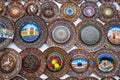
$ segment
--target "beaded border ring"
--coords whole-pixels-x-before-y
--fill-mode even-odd
[[[46,62],[43,55],[43,52],[36,48],[27,48],[22,51],[20,53],[22,60],[22,68],[20,72],[20,75],[28,79],[30,78],[35,80],[36,78],[40,78],[38,77],[43,73],[46,66],[46,63],[44,62]]]
[[[45,2],[47,3],[43,3],[41,6],[41,18],[43,18],[46,22],[50,22],[55,19],[59,16],[59,9],[56,3],[52,2]]]
[[[0,32],[0,50],[1,50],[7,47],[13,39],[14,37],[14,27],[12,23],[7,17],[1,16],[0,17],[0,29],[1,27]]]
[[[104,30],[104,28],[103,25],[99,22],[93,19],[93,20],[85,20],[81,22],[77,25],[78,34],[79,34],[78,40],[77,43],[76,43],[77,47],[84,48],[90,50],[90,52],[94,52],[100,49],[101,47],[105,46],[103,45],[105,41],[104,32],[103,30]],[[99,34],[100,38],[98,40],[95,40],[96,41],[96,43],[94,42],[94,43],[92,43],[92,44],[90,43],[91,41],[90,42],[85,39],[84,39],[84,35],[82,40],[82,34],[83,34],[82,30],[85,29],[85,26],[89,26],[89,25],[96,26],[96,27],[94,27],[94,30],[96,28],[96,30],[99,30],[99,31],[101,34]],[[88,34],[88,38],[90,34]],[[85,41],[87,41],[87,43]],[[83,31],[86,32],[86,31]],[[91,34],[91,35],[93,35]],[[97,27],[98,27],[98,28]],[[87,30],[87,29],[86,29]],[[86,35],[87,36],[87,35]],[[87,38],[87,37],[86,37]],[[89,44],[88,44],[89,43]]]
[[[99,15],[99,10],[98,6],[95,2],[89,1],[84,2],[80,7],[81,9],[81,16],[80,17],[82,20],[87,19],[97,19]]]
[[[77,31],[76,30],[75,25],[71,22],[67,20],[63,19],[58,19],[53,21],[49,24],[48,28],[48,32],[49,36],[48,37],[47,44],[50,46],[58,46],[65,49],[66,50],[68,50],[74,46],[76,42],[78,35]]]
[[[69,56],[65,50],[61,48],[57,47],[51,47],[47,49],[44,51],[44,53],[46,61],[46,68],[44,72],[44,74],[48,76],[49,77],[54,76],[59,78],[60,77],[67,73],[67,72],[69,68]]]
[[[26,2],[24,6],[26,13],[30,15],[35,15],[39,16],[41,13],[41,3],[40,5],[39,1],[33,1],[29,0],[31,1]]]
[[[17,32],[16,33],[14,41],[17,46],[22,49],[29,48],[32,46],[35,48],[38,48],[42,46],[46,40],[47,38],[47,26],[43,19],[41,19],[41,18],[37,16],[32,16],[33,15],[29,16],[25,16],[21,18],[17,21],[15,25],[16,27]]]
[[[25,12],[24,9],[23,5],[19,2],[15,1],[10,2],[7,6],[7,17],[15,22],[16,21],[21,17],[23,16]]]
[[[104,23],[109,23],[111,20],[113,20],[114,18],[116,18],[117,15],[117,11],[114,5],[112,3],[104,3],[100,6],[100,15],[99,17],[101,21],[103,21]],[[107,9],[107,10],[106,10]],[[106,11],[107,11],[107,12]],[[112,11],[112,12],[111,12]],[[111,14],[110,13],[111,13]],[[108,14],[108,15],[107,15]]]
[[[81,79],[87,77],[93,73],[94,71],[95,64],[94,59],[94,55],[93,57],[92,53],[88,52],[87,50],[81,49],[76,49],[72,50],[70,53],[69,51],[70,59],[70,65],[69,63],[70,67],[70,70],[69,68],[68,75],[70,75],[72,77],[78,77],[76,78]]]
[[[117,54],[114,50],[106,48],[102,48],[104,49],[101,49],[95,52],[94,57],[95,57],[94,60],[96,61],[95,74],[102,78],[107,77],[109,77],[114,76],[118,74],[120,63],[119,65],[119,61],[118,52]]]
[[[73,21],[77,20],[80,16],[81,12],[80,8],[76,3],[72,2],[68,2],[64,3],[61,7],[60,11],[61,15],[61,17],[66,18],[64,19],[69,20],[73,22]]]
[[[18,52],[13,49],[7,48],[2,51],[0,51],[0,75],[2,75],[4,79],[11,79],[15,77],[20,71],[22,65],[22,61],[20,56]]]

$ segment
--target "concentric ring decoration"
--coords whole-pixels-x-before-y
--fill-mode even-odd
[[[56,3],[52,2],[45,2],[47,3],[43,3],[41,6],[41,16],[46,22],[50,22],[55,19],[59,16],[59,9]]]
[[[116,18],[117,14],[117,11],[115,7],[112,3],[103,3],[100,7],[100,17],[99,15],[100,21],[101,19],[104,23],[108,23]]]
[[[32,46],[35,48],[39,48],[43,45],[47,38],[47,29],[46,25],[47,26],[43,19],[41,19],[41,18],[37,16],[32,16],[33,15],[29,16],[25,16],[21,18],[17,21],[15,25],[16,27],[17,33],[16,31],[15,39],[14,41],[17,46],[22,49],[29,48]]]
[[[84,21],[79,23],[77,27],[78,33],[79,34],[77,43],[76,44],[78,47],[90,50],[90,52],[94,52],[98,50],[104,46],[105,38],[104,33],[103,29],[104,31],[104,29],[103,25],[99,22],[93,19],[94,20],[84,20]]]
[[[80,17],[82,20],[87,19],[97,19],[99,15],[99,10],[98,5],[94,2],[91,1],[87,1],[85,2],[80,6],[81,12],[81,16]]]
[[[11,21],[7,18],[3,16],[0,16],[0,29],[1,27],[0,32],[0,50],[1,50],[7,47],[13,39],[14,37],[14,27]]]
[[[20,56],[18,52],[12,49],[8,48],[4,49],[4,50],[0,52],[0,75],[2,75],[4,79],[11,79],[15,77],[20,71],[22,63]]]
[[[68,50],[74,46],[76,42],[77,38],[78,35],[74,24],[71,22],[67,20],[63,19],[58,19],[53,21],[49,24],[48,29],[49,34],[48,32],[49,35],[48,37],[47,44],[50,46],[58,46],[65,49],[66,50]]]
[[[102,48],[104,49],[101,49],[94,54],[95,56],[96,65],[95,70],[95,74],[99,76],[101,78],[114,76],[118,74],[120,63],[119,65],[119,61],[118,52],[117,54],[114,50],[106,48]]]
[[[39,77],[44,71],[46,65],[44,56],[43,55],[43,54],[39,49],[35,48],[27,48],[25,49],[21,52],[20,53],[22,60],[22,68],[20,72],[20,76],[21,75],[26,78],[29,79],[30,79],[30,78],[35,80],[36,78],[40,78]]]
[[[7,17],[15,22],[17,20],[24,15],[24,8],[22,4],[19,2],[17,1],[13,1],[9,3],[7,7]]]
[[[69,69],[68,74],[69,75],[71,76],[69,77],[77,77],[78,79],[82,79],[86,77],[89,77],[94,71],[95,63],[93,58],[95,57],[91,54],[91,53],[86,50],[82,49],[75,49],[73,50],[69,53],[70,57],[70,64],[69,64],[71,68]]]
[[[39,1],[29,1],[25,3],[24,7],[27,14],[31,15],[35,15],[39,16],[41,12],[41,3],[40,5]]]
[[[67,72],[69,68],[69,56],[64,49],[57,47],[51,47],[47,49],[44,51],[44,53],[46,61],[46,68],[44,74],[45,72],[45,76],[46,75],[49,77],[54,76],[59,78],[60,77],[67,73]]]
[[[68,3],[64,3],[61,7],[60,11],[61,13],[61,17],[62,17],[68,20],[73,21],[77,20],[80,16],[81,12],[81,11],[78,5],[76,4],[78,3],[72,2],[66,2]]]

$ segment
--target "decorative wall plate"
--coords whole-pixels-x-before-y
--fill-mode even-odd
[[[26,80],[20,76],[16,76],[12,79],[10,80]]]
[[[76,44],[77,46],[82,48],[90,50],[92,52],[94,52],[98,50],[102,47],[103,47],[103,45],[105,40],[103,28],[104,28],[102,24],[99,22],[93,19],[94,20],[85,20],[79,23],[77,27],[78,33],[79,34],[77,43]]]
[[[0,50],[1,50],[7,47],[13,39],[14,35],[14,27],[11,21],[7,18],[3,16],[0,16]]]
[[[30,15],[35,15],[39,16],[41,12],[41,3],[40,5],[39,1],[35,1],[29,0],[31,1],[26,2],[24,6],[26,13]]]
[[[98,18],[99,14],[99,10],[98,6],[95,2],[89,1],[84,2],[80,7],[81,9],[81,14],[80,18],[83,20],[84,19],[89,19],[93,18],[94,19]]]
[[[74,21],[78,19],[80,17],[81,11],[79,7],[76,3],[72,2],[67,2],[69,3],[64,3],[61,7],[60,11],[61,13],[61,17],[62,17],[73,22]]]
[[[52,77],[54,78],[48,78],[45,80],[61,80],[58,78]]]
[[[12,49],[8,48],[7,48],[2,51],[0,51],[0,75],[2,75],[4,79],[11,79],[15,77],[19,72],[21,68],[22,63],[21,60],[20,56],[18,52]]]
[[[43,3],[41,6],[41,17],[47,22],[49,22],[55,19],[59,16],[59,9],[57,5],[58,4],[56,4],[53,2],[45,2],[47,3]]]
[[[119,68],[120,64],[119,66],[119,59],[118,55],[115,51],[111,49],[104,48],[99,50],[94,54],[96,63],[95,74],[99,76],[100,78],[109,77],[117,75]]]
[[[21,75],[26,78],[28,79],[32,78],[30,79],[36,80],[34,79],[39,78],[39,77],[44,71],[45,67],[46,63],[45,65],[45,60],[43,54],[39,49],[35,48],[27,48],[23,50],[20,54],[21,54],[22,62],[22,68],[20,74]]]
[[[3,15],[3,17],[6,13],[6,6],[2,3],[0,3],[0,15]]]
[[[98,0],[102,3],[112,3],[116,0]]]
[[[117,80],[115,78],[111,77],[107,77],[105,78],[100,79],[102,80]]]
[[[16,25],[15,23],[16,29],[17,31],[15,36],[16,36],[14,41],[17,46],[22,49],[29,48],[32,46],[32,47],[37,48],[41,47],[46,40],[47,38],[47,29],[46,25],[47,26],[45,22],[41,18],[37,16],[32,16],[32,15],[30,16],[25,16],[19,19],[16,23]]]
[[[64,80],[80,80],[78,78],[74,77],[69,77]]]
[[[108,23],[110,22],[108,21],[114,20],[112,19],[116,18],[117,14],[117,11],[115,7],[112,3],[103,3],[100,7],[100,14],[99,18],[105,23],[109,22]]]
[[[106,37],[106,44],[105,42],[106,47],[114,49],[116,51],[120,51],[120,43],[119,39],[120,41],[119,35],[120,37],[119,33],[120,29],[120,25],[119,20],[114,20],[110,21],[106,26],[106,30],[105,28],[106,35],[105,33]]]
[[[48,35],[49,34],[47,42],[49,46],[58,46],[65,49],[66,50],[68,50],[73,47],[76,42],[77,38],[78,35],[74,24],[71,22],[67,20],[63,19],[58,19],[53,21],[49,24],[48,29],[48,33],[49,31]]]
[[[69,56],[66,52],[66,51],[61,48],[57,47],[51,47],[47,49],[44,51],[44,53],[46,61],[46,68],[44,72],[46,76],[47,75],[49,77],[54,76],[59,78],[60,77],[67,73],[67,72],[69,68]]]
[[[100,80],[94,77],[87,77],[80,80]]]
[[[20,2],[14,1],[10,2],[7,6],[7,17],[14,21],[14,22],[24,15],[24,10],[23,6]]]
[[[85,77],[89,77],[87,76],[91,75],[94,70],[95,64],[94,63],[94,59],[92,58],[94,58],[92,54],[89,52],[83,49],[75,49],[73,50],[69,53],[70,57],[70,64],[69,64],[71,68],[69,69],[68,74],[69,75],[72,77],[76,77],[80,79],[84,78]]]

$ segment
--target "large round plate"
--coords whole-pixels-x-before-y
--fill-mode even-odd
[[[41,3],[40,5],[39,1],[29,1],[25,3],[24,7],[27,14],[31,15],[35,15],[39,16],[41,12]]]
[[[12,49],[8,48],[7,48],[2,51],[0,51],[0,75],[2,75],[4,79],[11,79],[15,77],[20,71],[22,63],[20,56],[18,52]]]
[[[0,29],[1,27],[0,32],[0,50],[1,50],[7,47],[13,39],[14,35],[14,27],[12,23],[8,18],[1,16],[0,17]]]
[[[105,46],[109,48],[114,49],[116,51],[120,51],[120,43],[119,39],[120,41],[119,35],[120,37],[119,33],[120,29],[120,25],[119,20],[112,20],[114,21],[110,21],[107,25],[106,23],[106,30],[105,28],[106,35],[105,33],[106,39],[106,41]]]
[[[44,53],[46,61],[46,68],[44,74],[45,72],[45,76],[46,75],[49,77],[54,76],[59,78],[60,77],[67,73],[67,72],[69,68],[69,56],[66,52],[66,51],[61,48],[57,47],[51,47],[49,48],[44,51]]]
[[[45,22],[41,18],[37,16],[32,16],[32,15],[30,16],[25,16],[21,18],[17,21],[15,25],[16,27],[17,33],[16,31],[15,39],[14,41],[17,46],[22,49],[28,48],[32,47],[37,48],[41,47],[46,40],[47,38],[47,29],[46,25],[47,26]]]
[[[119,68],[120,64],[119,63],[119,59],[118,55],[114,50],[106,48],[104,48],[99,50],[94,54],[96,63],[95,74],[99,76],[100,78],[109,77],[117,75]]]
[[[85,19],[89,19],[94,18],[92,19],[97,19],[99,15],[99,10],[98,6],[95,2],[89,1],[84,2],[80,7],[81,9],[81,16],[80,17],[83,21]]]
[[[103,3],[100,7],[100,17],[99,15],[100,21],[101,19],[104,23],[108,23],[115,18],[116,18],[117,14],[117,11],[115,7],[112,3]]]
[[[79,7],[76,3],[72,2],[67,2],[69,3],[64,3],[61,8],[60,10],[61,14],[61,18],[62,17],[73,22],[74,21],[78,19],[81,13],[81,11]]]
[[[45,2],[47,3],[43,3],[41,6],[41,16],[46,22],[50,22],[55,19],[59,16],[59,9],[57,5],[58,4],[56,4],[53,2]]]
[[[39,77],[44,71],[45,67],[46,63],[45,65],[45,60],[43,54],[39,49],[33,48],[27,48],[25,49],[21,52],[20,52],[22,60],[22,68],[20,72],[20,76],[21,75],[26,78],[28,79],[32,78],[30,79],[36,80],[34,79],[39,78]]]
[[[48,34],[49,34],[47,42],[49,46],[58,46],[65,49],[66,50],[68,50],[73,47],[76,42],[78,34],[77,36],[77,32],[74,24],[71,22],[67,20],[63,19],[58,19],[53,21],[49,24],[48,29]]]
[[[20,2],[14,1],[10,2],[7,6],[7,17],[14,21],[14,22],[24,15],[24,10],[23,6]]]
[[[70,67],[70,70],[69,68],[68,75],[70,75],[72,77],[78,77],[76,78],[80,79],[90,76],[94,70],[95,64],[94,59],[92,58],[94,58],[92,54],[86,50],[82,49],[75,49],[73,50],[69,53],[70,57],[70,65],[69,63]]]
[[[90,50],[92,52],[94,52],[98,50],[102,47],[103,47],[103,46],[105,39],[103,29],[104,28],[102,24],[99,22],[95,20],[85,20],[81,22],[80,22],[77,27],[78,33],[79,34],[77,43],[76,44],[78,47]]]

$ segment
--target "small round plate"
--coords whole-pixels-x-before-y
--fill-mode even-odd
[[[17,33],[16,31],[15,39],[14,41],[17,46],[22,49],[29,48],[32,46],[35,48],[37,48],[41,47],[46,40],[47,38],[47,29],[46,25],[47,26],[43,19],[39,18],[41,17],[30,15],[32,16],[25,16],[21,18],[17,21],[15,25],[16,27]]]
[[[21,52],[20,53],[22,60],[22,68],[20,72],[20,75],[28,79],[30,78],[34,80],[37,78],[39,78],[39,77],[44,71],[46,64],[45,65],[45,60],[43,54],[39,49],[35,48],[27,48],[25,49]]]
[[[104,23],[108,23],[115,18],[116,18],[117,14],[117,11],[115,6],[111,3],[103,3],[100,7],[100,17],[99,15],[100,21],[101,19]]]
[[[60,77],[67,73],[67,72],[69,68],[69,56],[64,49],[57,47],[51,47],[47,49],[44,51],[44,53],[46,61],[46,68],[44,72],[46,76],[47,75],[49,77],[54,76],[59,78]]]
[[[22,64],[22,62],[20,56],[18,52],[12,49],[8,48],[7,48],[2,51],[0,51],[0,75],[2,75],[4,79],[11,79],[15,77],[20,71]]]
[[[7,6],[7,17],[14,21],[14,22],[24,15],[24,9],[23,5],[19,2],[15,1],[10,2]]]
[[[72,77],[78,77],[76,78],[80,79],[90,76],[94,71],[95,63],[93,58],[94,58],[92,54],[86,50],[82,49],[75,49],[73,50],[69,53],[70,57],[70,65],[69,63],[70,67],[70,70],[69,68],[68,75],[70,75]]]
[[[90,52],[94,52],[98,50],[102,47],[103,47],[103,45],[105,41],[104,33],[103,28],[104,28],[102,24],[99,22],[93,19],[94,20],[85,20],[81,22],[77,25],[78,35],[79,33],[78,38],[78,40],[76,44],[78,47],[90,50]]]
[[[97,19],[99,15],[99,10],[98,6],[95,2],[89,1],[84,2],[80,7],[81,9],[81,16],[80,17],[83,21],[85,19],[89,19],[94,18],[92,19]]]
[[[49,31],[48,35],[49,34],[47,42],[49,46],[58,46],[65,49],[66,50],[68,50],[73,47],[76,42],[77,38],[78,35],[74,24],[71,22],[67,20],[63,19],[58,19],[53,21],[49,24],[48,29],[48,33]]]
[[[117,80],[115,78],[111,77],[106,77],[104,78],[100,79],[102,80]]]
[[[48,78],[45,80],[61,80],[58,78],[54,77],[52,78]]]
[[[118,52],[117,54],[114,50],[106,48],[104,48],[99,50],[94,54],[96,63],[95,74],[99,76],[100,78],[109,77],[117,75],[119,70],[119,64],[120,66],[119,61]]]
[[[69,77],[64,80],[80,80],[78,78],[74,77]]]
[[[46,22],[50,22],[55,19],[59,16],[59,9],[57,5],[58,4],[56,4],[53,2],[45,2],[47,3],[43,3],[41,6],[41,16]]]
[[[12,79],[9,80],[26,80],[20,76],[16,76]]]
[[[7,17],[1,16],[0,17],[0,50],[1,50],[7,47],[13,39],[14,37],[14,27],[12,23]]]
[[[29,0],[31,1],[26,2],[24,6],[26,13],[30,15],[35,15],[39,16],[41,12],[41,3],[40,5],[39,1],[35,1]]]
[[[100,80],[94,77],[87,77],[80,80]]]
[[[0,15],[4,16],[6,13],[6,8],[5,4],[1,3],[0,4]]]
[[[109,48],[114,49],[116,51],[120,51],[120,40],[119,35],[120,37],[119,33],[120,29],[120,25],[119,20],[112,20],[114,21],[110,21],[107,25],[106,23],[106,29],[105,30],[106,34],[105,32],[106,40],[105,46]]]
[[[73,22],[79,18],[80,16],[81,11],[79,7],[76,3],[72,2],[67,2],[69,3],[64,3],[61,8],[60,10],[61,16],[62,17]]]

